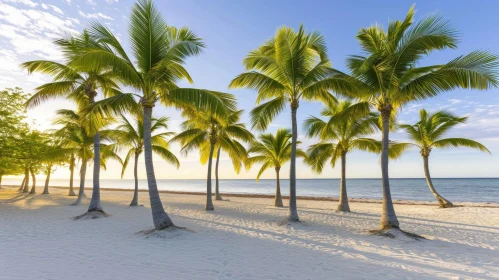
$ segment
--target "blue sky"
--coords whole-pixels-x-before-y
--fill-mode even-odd
[[[207,48],[201,56],[190,58],[186,65],[195,82],[194,87],[225,91],[231,79],[244,70],[241,62],[246,54],[272,36],[278,27],[284,25],[296,28],[302,23],[307,30],[319,30],[326,38],[330,57],[335,68],[344,70],[346,56],[360,52],[355,36],[359,29],[377,22],[386,26],[389,19],[402,19],[414,1],[218,1],[155,1],[169,24],[177,26],[188,26],[206,41]],[[50,43],[62,34],[81,31],[89,21],[98,20],[113,30],[126,46],[129,13],[134,1],[111,0],[2,0],[0,4],[0,88],[20,86],[28,92],[50,78],[40,75],[29,75],[19,70],[18,65],[22,62],[35,59],[61,59],[61,53]],[[492,155],[466,149],[434,151],[431,157],[431,169],[433,177],[499,177],[499,89],[494,89],[486,92],[456,90],[428,100],[409,104],[399,115],[400,122],[413,123],[416,119],[420,108],[431,110],[447,109],[459,115],[469,116],[468,124],[462,125],[450,132],[449,136],[471,138],[482,142],[492,151]],[[499,2],[487,1],[476,2],[464,1],[418,1],[416,5],[417,19],[429,13],[437,12],[449,19],[460,34],[460,43],[458,49],[432,53],[423,63],[443,63],[476,49],[484,49],[499,54],[499,18],[497,14]],[[206,167],[199,164],[197,153],[193,153],[181,158],[182,167],[178,170],[157,159],[154,164],[159,178],[205,178]],[[379,160],[377,155],[355,152],[347,158],[347,176],[359,178],[380,178]],[[406,153],[401,159],[391,163],[390,177],[423,177],[422,160],[416,150]],[[30,121],[34,121],[40,129],[48,128],[55,109],[73,106],[66,101],[58,100],[29,111]],[[229,90],[237,95],[241,108],[245,110],[244,122],[248,120],[248,113],[254,105],[256,93],[250,90]],[[228,159],[224,156],[221,162],[221,172],[224,178],[254,178],[258,169],[243,171],[238,175],[232,171]],[[308,167],[300,163],[297,170],[299,178],[337,178],[340,170],[328,168],[321,175],[313,174]],[[170,116],[170,130],[178,131],[181,120],[177,112],[157,106],[155,114]],[[299,110],[299,121],[320,111],[321,104],[301,102]],[[268,131],[290,126],[290,111],[284,111],[272,124]],[[102,173],[102,178],[119,178],[119,166],[111,163],[108,170]],[[303,149],[317,140],[300,137]],[[406,140],[405,134],[400,132],[392,135],[393,140]],[[64,168],[56,171],[55,177],[65,177],[68,171]],[[179,147],[174,145],[172,149],[180,158]],[[273,172],[268,171],[263,178],[273,178]],[[125,174],[125,178],[132,178],[132,168]],[[145,171],[143,167],[139,172],[140,177],[145,178]],[[287,178],[287,172],[283,172],[282,177]]]

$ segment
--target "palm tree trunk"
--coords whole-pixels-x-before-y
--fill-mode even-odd
[[[275,167],[276,175],[276,189],[274,205],[276,207],[283,207],[283,205],[280,188],[280,179],[279,177],[280,167]]]
[[[100,196],[100,135],[98,131],[94,136],[93,142],[94,150],[94,154],[93,177],[93,184],[92,195],[88,210],[87,212],[104,212],[101,205]]]
[[[221,149],[221,147],[220,146],[217,152],[217,157],[215,169],[216,185],[215,196],[215,200],[222,200],[222,198],[219,192],[219,174],[218,172],[219,168],[219,164]]]
[[[32,187],[29,193],[30,194],[36,194],[36,180],[35,175],[33,169],[34,168],[30,168],[30,172],[32,177]]]
[[[454,207],[452,203],[441,196],[439,194],[435,189],[432,182],[429,169],[429,156],[423,156],[424,164],[424,170],[427,183],[430,190],[433,194],[437,200],[440,206],[440,208],[449,208]]]
[[[297,121],[296,116],[298,105],[298,101],[293,101],[291,105],[292,121],[292,145],[291,149],[290,172],[290,184],[289,207],[289,220],[295,222],[299,221],[297,210],[296,195],[296,160],[297,138]]]
[[[29,191],[29,183],[30,179],[29,178],[30,174],[29,173],[29,167],[26,167],[25,170],[25,179],[26,177],[24,188],[23,186],[23,191],[24,193],[28,193]]]
[[[134,178],[135,186],[133,198],[129,206],[137,206],[138,204],[138,163],[139,153],[135,152],[134,165]]]
[[[144,146],[145,162],[149,193],[151,207],[154,226],[158,230],[173,226],[173,223],[165,211],[162,204],[157,187],[154,171],[152,156],[151,133],[151,125],[152,107],[153,105],[143,105],[144,125]]]
[[[350,212],[347,193],[346,184],[346,153],[342,153],[341,158],[341,174],[340,189],[340,193],[339,204],[337,208],[337,211],[348,212]]]
[[[212,160],[214,149],[215,143],[212,141],[210,148],[210,153],[208,163],[207,183],[207,193],[206,210],[209,211],[215,210],[212,201],[212,184],[211,180],[212,166]]]
[[[381,110],[380,110],[382,117],[382,148],[381,161],[382,177],[383,195],[382,216],[380,222],[380,227],[383,231],[383,229],[399,228],[399,223],[396,215],[391,197],[389,181],[388,165],[389,137],[389,122],[390,116],[392,109],[391,105],[389,105]]]
[[[86,174],[87,162],[86,160],[82,160],[81,166],[80,169],[80,183],[78,196],[76,201],[72,204],[70,205],[74,206],[79,205],[81,204],[83,199],[85,196],[84,188],[85,184],[85,178]]]
[[[1,183],[2,185],[2,180],[3,174],[0,174],[0,190],[2,188]]]
[[[24,187],[26,180],[26,174],[23,178],[23,180],[21,184],[19,189],[17,190],[21,191],[25,188]]]
[[[49,188],[48,190],[49,184],[51,171],[52,165],[49,165],[47,169],[47,175],[45,183],[44,190],[42,194],[49,194]]]
[[[69,188],[69,192],[68,196],[74,196],[76,195],[74,191],[73,185],[74,167],[75,163],[75,159],[74,154],[71,154],[70,165],[70,177]]]

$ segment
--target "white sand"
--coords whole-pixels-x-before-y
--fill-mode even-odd
[[[368,235],[367,230],[377,228],[381,205],[373,203],[351,203],[352,214],[334,213],[335,202],[323,201],[298,201],[300,218],[304,223],[295,225],[278,225],[278,221],[286,216],[287,210],[273,208],[271,199],[229,197],[230,201],[215,202],[215,212],[204,212],[204,197],[195,195],[161,194],[167,210],[177,225],[186,227],[193,231],[175,231],[149,237],[135,233],[152,227],[150,209],[146,207],[131,208],[127,206],[133,193],[125,191],[102,191],[103,207],[111,216],[103,219],[73,221],[71,217],[83,213],[88,205],[68,206],[74,199],[65,196],[66,190],[52,189],[52,195],[35,195],[6,200],[5,192],[14,192],[14,188],[0,189],[0,199],[4,198],[0,203],[0,279],[259,279],[363,279],[372,278],[395,279],[486,279],[499,278],[499,208],[464,207],[445,209],[422,205],[395,205],[403,230],[421,234],[430,240],[416,241],[405,239],[393,239]],[[140,192],[141,203],[147,204],[147,193]]]

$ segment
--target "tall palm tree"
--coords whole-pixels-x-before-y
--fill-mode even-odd
[[[250,52],[243,62],[248,72],[240,74],[231,82],[230,87],[235,88],[247,87],[258,90],[258,95],[256,101],[259,105],[251,111],[251,120],[253,128],[265,130],[276,115],[283,111],[288,102],[291,110],[292,131],[292,148],[290,166],[290,188],[289,221],[299,221],[296,203],[296,161],[298,128],[297,127],[297,111],[300,100],[319,100],[327,104],[336,102],[335,98],[321,85],[323,80],[331,76],[335,73],[331,68],[331,63],[326,53],[327,51],[324,37],[316,32],[306,33],[302,25],[297,32],[288,27],[282,27],[277,30],[274,37],[266,42],[257,49]]]
[[[191,78],[183,65],[187,57],[200,54],[205,45],[202,41],[192,30],[186,28],[180,29],[167,25],[163,18],[151,0],[139,0],[132,8],[129,30],[130,45],[134,56],[133,61],[115,35],[103,24],[93,23],[89,29],[90,36],[99,42],[99,46],[90,46],[83,52],[73,57],[71,64],[84,69],[95,69],[111,67],[114,73],[120,81],[141,93],[140,99],[143,110],[144,132],[144,152],[152,214],[154,225],[157,230],[168,228],[174,225],[164,209],[157,188],[152,158],[151,125],[152,110],[158,100],[165,105],[182,109],[188,106],[195,106],[199,108],[209,108],[214,114],[224,115],[228,107],[233,107],[234,99],[224,99],[212,91],[188,88],[178,88],[177,81],[184,79],[192,83]],[[133,94],[122,94],[108,99],[94,108],[106,114],[131,110],[137,111]]]
[[[46,60],[38,60],[22,63],[20,68],[27,69],[29,73],[38,72],[48,74],[54,77],[53,82],[45,84],[36,88],[36,92],[27,102],[28,107],[33,107],[38,105],[43,101],[59,97],[64,97],[72,99],[79,103],[93,104],[97,95],[99,90],[103,93],[104,97],[116,94],[118,87],[114,81],[114,72],[108,67],[96,67],[92,69],[82,69],[77,67],[77,65],[62,64],[57,62]],[[98,131],[92,131],[94,153],[93,186],[92,197],[87,213],[98,212],[104,213],[100,201],[100,135]],[[66,64],[70,61],[72,57],[76,56],[87,48],[93,47],[98,45],[86,30],[81,35],[73,36],[68,39],[61,39],[56,41],[55,44],[60,47],[65,55]]]
[[[399,224],[391,198],[388,171],[390,118],[394,117],[398,109],[411,101],[426,99],[456,88],[475,89],[484,90],[497,86],[499,82],[497,72],[499,61],[497,56],[484,51],[475,51],[466,55],[460,56],[444,64],[421,66],[421,60],[435,50],[453,49],[457,47],[457,33],[451,26],[449,22],[440,16],[433,14],[414,22],[414,7],[411,7],[404,21],[390,21],[387,31],[377,24],[367,28],[362,28],[356,36],[365,55],[353,55],[347,60],[351,75],[339,72],[331,79],[327,79],[318,86],[334,90],[337,93],[366,100],[352,107],[351,110],[368,112],[372,106],[380,112],[382,119],[382,146],[381,163],[383,194],[383,209],[380,221],[380,231],[399,228]]]
[[[214,210],[212,199],[212,162],[214,155],[214,150],[218,147],[228,152],[229,155],[237,172],[238,172],[241,166],[241,162],[244,162],[247,156],[247,152],[243,145],[235,139],[243,139],[248,140],[253,138],[251,133],[245,129],[244,124],[239,123],[235,123],[239,117],[241,111],[233,112],[224,117],[218,117],[210,113],[191,110],[186,110],[185,114],[189,119],[183,122],[182,127],[185,130],[172,138],[171,141],[177,141],[181,143],[182,147],[181,152],[186,153],[194,149],[199,149],[201,157],[201,163],[208,161],[207,182],[207,194],[206,211]]]
[[[248,149],[248,153],[254,153],[255,155],[248,158],[245,163],[248,170],[254,163],[261,163],[262,165],[257,175],[257,181],[266,169],[273,167],[276,173],[276,189],[274,203],[274,207],[283,207],[280,186],[280,168],[286,163],[291,160],[292,154],[292,135],[290,129],[280,129],[276,131],[275,135],[271,134],[262,134],[258,137],[260,141],[253,141]],[[306,158],[305,152],[298,148],[296,151],[296,156]]]
[[[406,131],[412,143],[408,143],[419,148],[424,164],[424,170],[427,183],[430,190],[437,200],[441,208],[448,208],[453,207],[452,203],[440,195],[434,188],[430,174],[429,167],[429,157],[432,150],[436,148],[465,147],[478,149],[481,151],[490,152],[486,147],[478,142],[464,138],[442,138],[450,129],[459,124],[465,123],[468,117],[458,117],[446,111],[438,111],[432,114],[423,109],[420,112],[420,119],[416,124],[412,125],[403,124],[399,126]]]
[[[118,146],[124,147],[128,149],[128,151],[124,161],[121,175],[122,177],[128,165],[130,158],[134,157],[134,179],[135,185],[133,198],[129,206],[138,206],[138,160],[144,149],[144,130],[142,116],[140,115],[134,115],[133,123],[122,114],[119,119],[119,123],[117,127],[111,130],[102,131],[102,133],[107,135],[116,142]],[[168,118],[164,117],[159,118],[151,118],[151,135],[152,150],[168,162],[179,168],[180,164],[175,155],[169,151],[168,146],[167,138],[175,134],[171,132],[160,131],[168,128]]]
[[[359,150],[378,153],[381,152],[381,143],[374,139],[364,137],[375,132],[378,128],[378,122],[379,116],[375,114],[364,114],[361,112],[351,112],[342,118],[336,118],[355,105],[349,101],[342,101],[337,105],[325,107],[321,113],[322,117],[329,118],[326,120],[316,117],[311,117],[305,120],[305,126],[306,132],[309,137],[318,137],[321,142],[317,144],[310,146],[307,151],[307,162],[315,172],[321,173],[328,160],[333,168],[334,168],[338,160],[341,160],[340,196],[337,211],[351,212],[348,202],[346,183],[346,158],[348,153],[354,150]]]

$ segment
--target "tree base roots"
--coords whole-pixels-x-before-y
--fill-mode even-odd
[[[176,237],[181,235],[185,232],[195,232],[192,230],[188,229],[184,227],[179,227],[173,224],[170,225],[161,229],[151,228],[153,229],[143,230],[136,233],[136,234],[145,236],[145,238],[157,238],[168,239]]]
[[[421,240],[427,240],[425,237],[412,233],[404,231],[399,228],[387,228],[389,229],[384,229],[370,230],[369,232],[373,235],[387,237],[394,239],[407,238],[414,240],[420,241]]]
[[[101,218],[111,216],[102,210],[97,210],[95,211],[87,212],[81,215],[74,217],[73,220],[85,220]]]

